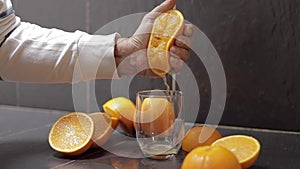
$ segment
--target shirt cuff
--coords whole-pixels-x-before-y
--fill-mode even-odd
[[[75,70],[73,76],[73,80],[82,80],[105,79],[118,79],[119,77],[117,71],[114,53],[116,41],[121,36],[117,33],[105,36],[101,35],[84,35],[79,39],[78,46],[78,51],[79,55],[77,64],[75,66]]]

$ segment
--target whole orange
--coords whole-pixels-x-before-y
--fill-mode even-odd
[[[197,126],[190,129],[187,133],[183,140],[182,145],[182,149],[187,152],[189,152],[193,150],[195,148],[201,146],[211,145],[213,142],[222,137],[222,136],[218,130],[212,127],[205,125],[203,126]]]
[[[187,156],[186,156],[183,162],[181,169],[241,169],[241,165],[240,165],[236,156],[230,151],[220,146],[204,146],[193,149]]]

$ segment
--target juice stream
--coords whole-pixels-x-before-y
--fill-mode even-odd
[[[168,90],[169,92],[170,88],[170,87],[168,83],[167,82],[167,77],[165,76],[163,77],[162,78],[163,82],[166,88],[166,90]]]

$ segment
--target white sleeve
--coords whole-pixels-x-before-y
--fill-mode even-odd
[[[41,83],[68,83],[95,79],[114,78],[118,78],[114,56],[114,50],[116,39],[120,36],[117,33],[109,35],[90,35],[84,32],[78,31],[71,33],[56,29],[51,29],[43,28],[33,24],[22,22],[21,23],[6,40],[0,49],[0,77],[6,81],[36,82]]]
[[[0,43],[3,41],[5,36],[20,24],[20,18],[16,17],[10,0],[0,0]]]

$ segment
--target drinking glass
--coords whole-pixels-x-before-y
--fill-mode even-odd
[[[182,111],[183,95],[182,91],[162,90],[150,90],[146,91],[142,91],[137,93],[136,104],[137,108],[136,115],[136,120],[135,124],[136,130],[136,135],[139,146],[145,157],[148,157],[156,159],[168,159],[176,156],[181,146],[182,139],[183,139],[185,130],[184,125],[184,115]]]

